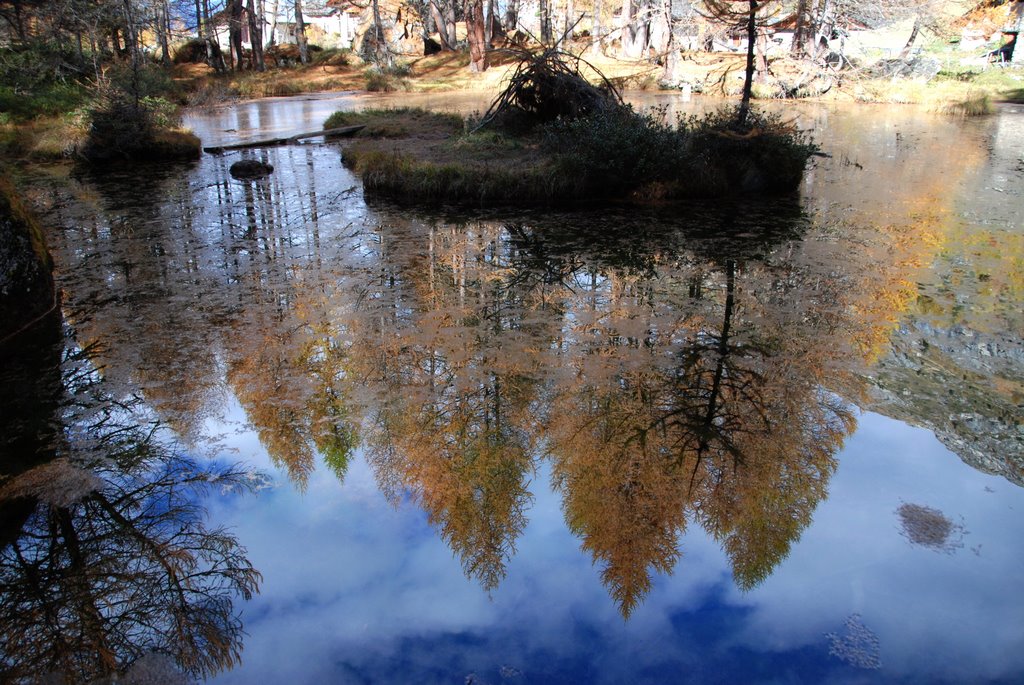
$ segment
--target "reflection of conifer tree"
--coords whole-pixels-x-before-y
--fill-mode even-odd
[[[228,369],[227,379],[251,423],[255,427],[259,440],[276,465],[286,468],[289,476],[299,487],[304,487],[316,464],[304,413],[309,393],[308,382],[297,372],[292,356],[296,344],[287,339],[268,337],[261,340]]]
[[[94,283],[86,287],[76,281],[85,273],[69,273],[68,304],[84,340],[97,340],[105,343],[97,353],[108,382],[137,387],[161,418],[185,439],[197,438],[217,394],[216,363],[208,320],[212,307],[192,307],[189,295],[210,282],[203,272],[202,241],[197,234],[203,229],[194,222],[193,195],[188,175],[172,172],[133,176],[129,182],[133,192],[125,192],[121,172],[95,178],[91,188],[103,198],[103,212],[90,230],[73,220],[64,239],[89,256]],[[188,331],[188,335],[168,335],[167,331]],[[107,306],[113,300],[118,306]]]
[[[198,499],[208,487],[245,488],[255,481],[237,469],[200,466],[159,441],[152,426],[136,424],[132,406],[106,396],[90,367],[72,366],[65,385],[73,394],[56,459],[3,484],[0,499],[33,502],[33,511],[17,538],[0,552],[0,675],[6,683],[55,672],[68,682],[84,682],[121,673],[147,653],[168,655],[185,672],[200,677],[236,664],[241,647],[241,624],[232,607],[233,596],[252,597],[260,579],[234,538],[223,529],[206,529]]]
[[[228,379],[264,447],[273,461],[287,470],[290,478],[303,488],[316,465],[314,448],[320,452],[327,464],[339,478],[343,478],[351,455],[358,443],[357,431],[349,411],[345,378],[346,353],[330,336],[325,325],[314,327],[304,326],[288,334],[260,339],[229,368]]]
[[[597,307],[588,325],[602,335],[591,338],[578,363],[578,377],[558,391],[549,429],[557,483],[563,488],[568,524],[602,565],[604,582],[627,615],[650,587],[650,572],[671,570],[688,512],[720,541],[732,560],[735,577],[740,587],[753,588],[785,557],[791,544],[809,522],[835,467],[834,455],[853,423],[846,406],[821,388],[825,365],[820,352],[805,349],[790,353],[787,346],[807,343],[795,330],[808,326],[797,321],[766,322],[753,293],[770,290],[756,285],[764,275],[746,275],[747,295],[740,286],[741,267],[731,259],[721,269],[699,264],[681,270],[671,268],[660,279],[684,290],[693,302],[673,308],[674,319],[657,318],[651,301],[666,294],[651,294],[646,287],[622,287],[613,272],[608,278],[607,295],[585,297]],[[814,331],[813,326],[802,334],[816,334],[820,339],[833,331]],[[745,305],[757,314],[750,319],[741,316]]]
[[[385,478],[416,494],[429,519],[462,562],[466,575],[479,580],[486,589],[493,590],[505,575],[505,564],[514,552],[515,541],[526,526],[525,510],[531,499],[524,476],[533,465],[521,435],[504,423],[500,410],[501,396],[500,381],[492,385],[461,395],[446,412],[427,409],[420,411],[397,402],[378,418],[379,423],[370,446],[370,460],[378,471],[389,471]]]
[[[602,565],[602,579],[626,616],[650,589],[652,570],[669,573],[679,558],[678,538],[685,529],[686,482],[683,474],[675,465],[665,433],[644,434],[643,430],[649,423],[651,410],[645,379],[624,379],[619,388],[588,389],[575,397],[562,396],[551,414],[559,418],[550,429],[551,451],[555,456],[555,480],[564,496],[564,508],[569,528],[583,539],[583,545]]]
[[[528,407],[534,384],[529,372],[536,361],[528,337],[518,334],[519,318],[512,313],[522,305],[507,284],[507,258],[492,235],[475,229],[439,231],[425,228],[426,251],[405,250],[416,267],[378,278],[379,294],[366,299],[374,305],[362,315],[361,341],[380,341],[380,347],[367,346],[362,353],[363,372],[374,395],[375,408],[368,437],[369,457],[379,481],[395,496],[405,491],[413,493],[462,563],[465,573],[492,590],[504,576],[506,563],[526,523],[525,510],[530,500],[526,476],[532,465]],[[383,236],[379,244],[386,247],[390,241]]]
[[[323,266],[318,257],[312,266],[288,249],[287,231],[293,218],[310,231],[314,244],[319,243],[315,190],[309,190],[313,216],[303,210],[296,218],[288,213],[288,203],[278,181],[263,179],[244,185],[245,205],[250,228],[246,235],[260,246],[240,280],[250,289],[251,314],[237,322],[238,334],[229,339],[230,357],[227,379],[273,462],[286,469],[290,478],[303,488],[316,465],[316,451],[320,452],[328,466],[342,479],[347,469],[348,461],[357,443],[356,431],[349,417],[344,379],[345,354],[330,325],[324,321],[322,294],[299,287],[296,275],[303,269],[320,270]]]
[[[302,364],[313,384],[313,390],[308,400],[306,413],[311,439],[328,466],[340,480],[344,479],[351,457],[359,442],[355,419],[350,411],[347,387],[347,354],[341,344],[331,336],[328,326],[318,326],[311,342],[302,353]]]
[[[841,447],[843,440],[853,429],[853,417],[846,404],[824,391],[812,389],[806,394],[798,387],[766,389],[767,409],[789,419],[773,421],[768,431],[747,436],[735,444],[745,457],[741,468],[706,469],[705,479],[695,496],[699,518],[704,527],[721,542],[732,563],[735,580],[742,589],[750,589],[763,581],[788,554],[792,544],[811,521],[814,510],[827,495],[827,485],[836,467],[835,455]]]

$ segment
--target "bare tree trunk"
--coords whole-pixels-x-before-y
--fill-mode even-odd
[[[436,24],[442,46],[444,50],[454,50],[457,43],[457,39],[455,27],[455,17],[454,6],[451,0],[442,0],[443,4],[439,5],[437,0],[430,0],[431,13],[435,24]]]
[[[822,42],[827,40],[826,36],[830,35],[833,28],[833,20],[832,16],[833,8],[833,0],[821,0],[820,4],[813,23],[813,35],[815,44],[811,49],[807,50],[807,54],[811,56],[816,56],[819,52]]]
[[[807,29],[809,24],[808,18],[809,9],[808,0],[798,0],[796,11],[796,22],[792,45],[791,46],[791,54],[795,57],[800,58],[806,56]]]
[[[269,35],[267,39],[266,45],[268,48],[276,44],[276,33],[278,20],[279,6],[279,0],[272,0],[270,12],[271,12]]]
[[[662,75],[662,80],[669,83],[678,83],[677,74],[679,70],[680,56],[680,47],[681,39],[679,22],[673,21],[672,10],[672,0],[665,0],[668,25],[668,34],[664,54],[665,54],[664,67]]]
[[[754,56],[757,30],[756,23],[757,0],[749,0],[749,6],[747,24],[747,37],[748,43],[745,76],[740,107],[737,116],[737,122],[739,126],[744,126],[749,113],[754,71]]]
[[[496,0],[487,0],[485,20],[485,44],[487,49],[492,49],[494,46],[494,39],[496,34],[495,30],[496,14]]]
[[[429,12],[431,19],[437,30],[439,37],[439,41],[443,50],[453,50],[454,48],[448,39],[447,28],[443,17],[435,1],[429,0]]]
[[[195,0],[196,26],[196,34],[197,38],[203,37],[203,14],[200,0]]]
[[[573,0],[566,0],[566,10],[563,33],[566,40],[572,41],[573,35],[575,18],[575,9]]]
[[[387,43],[380,12],[378,0],[372,0],[372,9],[374,25],[374,54],[377,65],[383,68],[390,68],[392,64],[390,49]]]
[[[444,28],[447,34],[447,39],[453,50],[458,42],[456,27],[456,0],[445,0],[444,9]]]
[[[436,29],[433,11],[428,0],[423,6],[421,14],[422,22],[422,36],[424,40],[430,38]]]
[[[550,0],[539,0],[540,6],[540,22],[541,42],[546,45],[550,45],[553,41],[551,15]]]
[[[123,0],[122,5],[125,33],[125,47],[132,59],[133,67],[137,66],[139,46],[136,33],[137,29],[133,8],[130,0]]]
[[[265,67],[263,51],[263,44],[261,28],[262,21],[262,14],[256,11],[256,4],[254,0],[248,0],[247,5],[250,40],[252,55],[252,67],[256,70],[261,72],[265,71]]]
[[[916,16],[911,33],[906,43],[898,57],[901,60],[905,60],[909,57],[915,41],[918,35],[920,27],[920,16]]]
[[[635,40],[635,30],[633,25],[635,17],[635,10],[633,0],[623,0],[621,9],[620,18],[621,25],[620,38],[623,54],[629,56],[633,56],[633,47]]]
[[[215,43],[214,44],[213,26],[210,20],[209,4],[209,0],[202,0],[203,19],[202,24],[204,33],[203,34],[207,52],[207,63],[212,66],[219,72],[224,72],[226,69],[222,54],[214,49]]]
[[[14,18],[14,25],[19,42],[23,43],[26,42],[26,36],[22,11],[22,4],[21,0],[13,0]]]
[[[305,26],[302,14],[302,0],[294,0],[295,20],[295,33],[300,55],[300,60],[303,65],[309,63],[308,46],[305,30]]]
[[[464,14],[466,23],[470,57],[470,69],[475,72],[483,72],[488,68],[487,59],[483,6],[482,0],[466,0],[464,7]]]
[[[237,70],[243,69],[242,36],[242,0],[228,0],[229,4],[229,40],[231,55],[232,69]]]
[[[602,54],[604,50],[601,17],[603,10],[603,4],[602,0],[593,0],[591,38],[592,42],[591,49],[594,54]]]
[[[657,58],[663,62],[671,41],[672,25],[671,0],[656,0],[655,5],[648,8],[647,35],[647,47]]]
[[[765,83],[768,73],[768,61],[767,56],[768,42],[767,33],[763,31],[757,37],[756,43],[757,55],[756,63],[757,63],[756,75],[758,83]]]
[[[493,5],[494,12],[491,16],[489,22],[490,34],[487,45],[489,49],[493,49],[496,42],[501,41],[503,43],[507,36],[507,34],[500,20],[497,8],[497,0],[489,0]]]
[[[518,21],[518,0],[509,0],[506,9],[504,27],[507,32],[513,32],[517,29]]]
[[[161,60],[164,65],[169,65],[171,61],[169,49],[169,34],[170,30],[169,23],[169,10],[167,0],[162,0],[158,6],[157,27],[157,36],[161,49]]]

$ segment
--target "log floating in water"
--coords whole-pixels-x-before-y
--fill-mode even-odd
[[[365,125],[356,125],[294,135],[289,137],[233,144],[232,145],[204,147],[203,150],[208,153],[221,153],[226,151],[292,144],[304,139],[320,136],[336,136],[340,137],[351,136],[363,129]]]

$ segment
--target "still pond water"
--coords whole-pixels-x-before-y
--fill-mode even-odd
[[[969,122],[908,109],[802,106],[785,110],[832,155],[815,161],[797,197],[767,201],[698,203],[661,209],[595,208],[572,213],[398,207],[365,198],[338,145],[317,143],[205,157],[194,166],[140,175],[40,176],[37,203],[47,218],[65,300],[65,386],[72,402],[57,450],[118,451],[127,466],[46,471],[21,488],[43,503],[0,559],[5,668],[11,675],[58,662],[92,673],[73,653],[105,650],[111,664],[151,651],[170,652],[217,683],[719,683],[1024,682],[1024,107]],[[209,145],[316,130],[331,111],[402,100],[334,96],[260,101],[193,115],[188,122]],[[269,161],[276,172],[258,183],[232,180],[227,167],[244,156]],[[484,98],[432,97],[427,105],[469,111],[487,106]],[[205,516],[192,510],[194,474],[206,482]],[[646,95],[687,113],[707,106]],[[159,420],[164,436],[121,426]],[[244,597],[254,580],[244,558],[262,575],[258,593]],[[57,580],[32,585],[44,566]],[[222,526],[235,537],[209,538]]]

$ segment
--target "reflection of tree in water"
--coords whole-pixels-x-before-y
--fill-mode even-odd
[[[198,500],[208,488],[247,489],[259,481],[237,468],[197,464],[162,441],[155,426],[140,422],[133,401],[125,402],[106,394],[88,358],[74,353],[67,362],[64,384],[68,394],[61,426],[53,432],[54,460],[6,481],[0,489],[0,499],[30,502],[31,512],[15,539],[0,552],[0,678],[7,683],[54,673],[70,682],[82,682],[122,673],[148,654],[166,655],[185,673],[202,677],[237,663],[241,647],[242,624],[233,608],[233,596],[252,597],[260,578],[234,537],[221,528],[207,529]],[[143,670],[156,668],[150,658]]]
[[[834,455],[853,423],[849,408],[821,385],[850,347],[842,336],[843,284],[805,265],[767,265],[757,255],[771,251],[770,243],[751,243],[744,226],[717,233],[713,252],[732,250],[737,258],[718,261],[693,253],[693,237],[677,230],[647,230],[647,241],[599,229],[582,244],[576,231],[563,243],[556,231],[521,225],[422,226],[414,222],[380,227],[380,236],[370,243],[378,257],[359,292],[359,304],[325,336],[352,340],[345,373],[360,380],[369,459],[382,486],[395,498],[409,492],[421,503],[470,576],[492,589],[500,580],[524,525],[535,434],[551,453],[569,525],[603,567],[603,579],[626,614],[649,591],[652,571],[670,572],[679,558],[678,538],[691,518],[723,542],[742,588],[758,584],[786,554],[823,496],[835,466]],[[780,211],[779,232],[788,236],[800,213]]]
[[[212,312],[224,314],[227,380],[271,456],[301,486],[315,466],[317,449],[341,477],[362,431],[376,477],[393,495],[412,493],[471,575],[491,588],[499,581],[523,527],[537,443],[550,447],[568,521],[605,570],[605,581],[627,612],[648,591],[652,570],[669,571],[679,557],[678,538],[689,518],[720,539],[744,588],[760,582],[785,555],[823,496],[838,446],[852,424],[848,409],[822,386],[843,392],[843,371],[879,321],[858,328],[854,320],[873,291],[858,288],[869,276],[837,266],[836,247],[827,241],[791,242],[806,225],[794,201],[693,219],[693,225],[712,225],[711,235],[696,235],[677,224],[629,218],[616,228],[603,216],[581,232],[577,217],[569,231],[554,225],[427,224],[406,218],[346,237],[331,266],[321,259],[316,212],[298,228],[277,213],[286,208],[272,179],[245,198],[244,219],[228,193],[221,229],[230,294]]]
[[[956,524],[938,509],[922,505],[904,503],[897,510],[900,521],[902,535],[912,544],[947,553],[963,547],[963,538],[966,532],[963,524]]]
[[[516,292],[506,288],[507,256],[497,251],[499,230],[436,231],[426,226],[427,250],[422,254],[398,256],[386,263],[409,260],[408,269],[379,280],[379,288],[364,299],[371,304],[359,317],[354,332],[368,347],[356,346],[353,353],[359,356],[359,376],[372,395],[367,432],[368,457],[383,488],[396,500],[404,491],[412,494],[423,506],[430,520],[461,561],[465,573],[490,590],[505,576],[505,567],[526,524],[525,511],[531,500],[526,475],[533,469],[530,406],[536,383],[532,373],[537,362],[532,337],[523,334]]]
[[[896,228],[871,229],[878,207],[848,235],[833,237],[825,225],[810,241],[789,240],[807,226],[794,200],[743,206],[726,226],[718,207],[686,207],[686,224],[710,226],[707,236],[653,217],[580,216],[543,219],[502,230],[490,225],[436,225],[409,229],[407,216],[369,237],[343,236],[328,223],[332,200],[316,190],[313,166],[299,164],[310,175],[287,189],[278,174],[251,187],[230,181],[223,163],[217,184],[196,201],[186,178],[147,187],[122,183],[110,225],[69,226],[69,244],[103,262],[90,285],[70,291],[98,292],[125,305],[101,309],[113,324],[95,327],[89,338],[123,338],[119,359],[104,361],[135,377],[152,407],[185,436],[201,428],[203,410],[219,389],[222,351],[230,384],[271,455],[300,484],[315,465],[315,447],[336,472],[344,474],[362,424],[380,482],[418,497],[469,573],[491,586],[499,578],[524,521],[536,442],[550,447],[569,523],[606,570],[606,581],[624,607],[642,599],[653,570],[670,571],[680,554],[677,536],[692,519],[723,541],[741,586],[754,585],[783,557],[825,492],[834,453],[851,422],[846,408],[822,387],[852,398],[844,374],[866,354],[883,355],[892,329],[917,291],[912,270],[932,259],[935,221],[893,219]],[[353,264],[378,284],[378,288],[351,288]],[[946,182],[915,158],[905,171]],[[930,211],[941,192],[922,192],[919,206]],[[189,332],[168,337],[168,326]]]
[[[824,496],[835,465],[834,456],[854,424],[851,410],[822,386],[827,368],[844,349],[828,341],[835,328],[817,323],[832,320],[822,312],[773,307],[770,301],[802,277],[797,273],[776,271],[753,260],[747,268],[732,258],[719,263],[683,253],[660,255],[655,276],[638,278],[630,270],[589,267],[601,271],[591,292],[578,293],[575,348],[567,356],[577,373],[556,386],[547,432],[569,524],[603,568],[602,576],[624,613],[629,613],[650,588],[651,571],[670,572],[680,555],[677,541],[688,520],[696,520],[720,542],[731,559],[737,584],[747,589],[762,581],[786,555]],[[824,289],[819,278],[813,279],[815,289]]]

